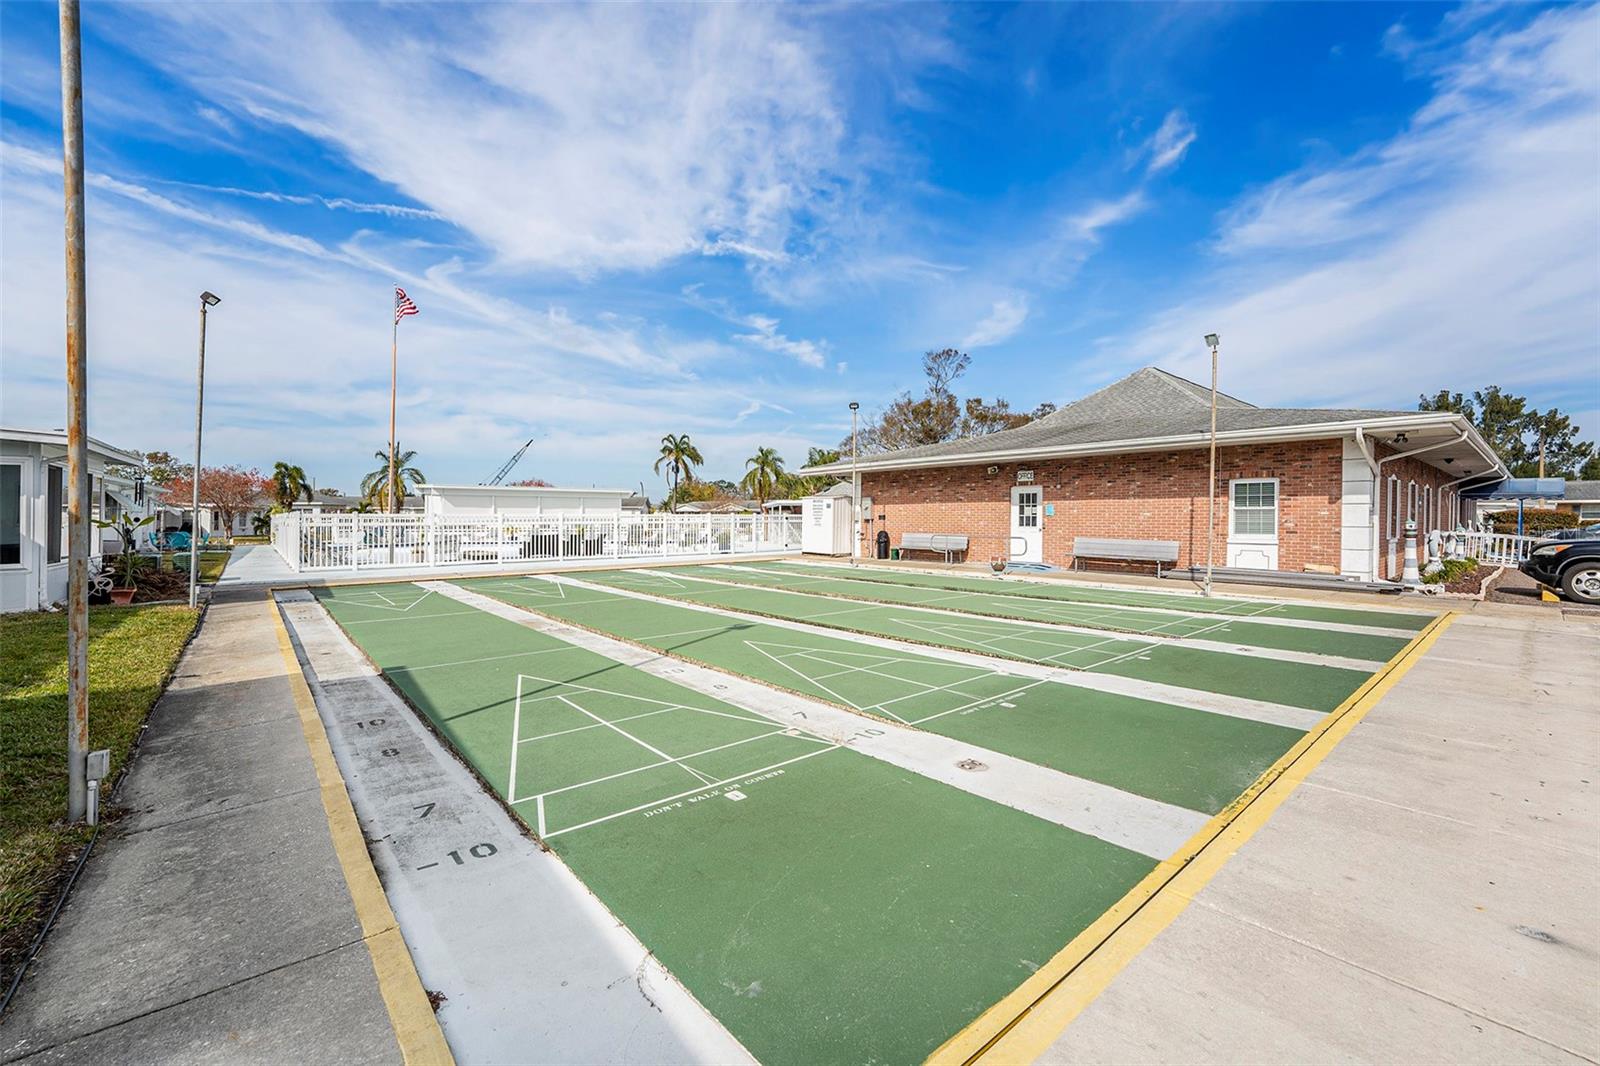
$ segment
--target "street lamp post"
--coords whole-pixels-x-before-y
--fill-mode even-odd
[[[1211,352],[1210,442],[1208,482],[1207,486],[1208,502],[1207,558],[1203,594],[1209,598],[1212,594],[1213,563],[1215,532],[1216,472],[1216,430],[1219,335],[1207,334],[1204,339]]]
[[[192,519],[190,536],[188,602],[191,609],[197,605],[197,585],[200,521],[200,488],[201,480],[204,380],[207,313],[210,308],[220,303],[220,298],[209,291],[200,293],[200,333],[197,378],[197,395],[194,468],[192,478]]]
[[[859,402],[851,402],[849,406],[852,420],[851,443],[852,499],[853,531],[852,538],[851,564],[855,565],[860,553],[861,520],[862,516],[860,501],[860,482],[857,468],[858,454],[858,437],[857,433]]]

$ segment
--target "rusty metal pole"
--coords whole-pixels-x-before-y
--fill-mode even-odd
[[[68,544],[69,548],[67,677],[68,683],[67,757],[68,761],[68,821],[81,822],[87,814],[86,755],[88,748],[88,453],[86,402],[86,354],[85,213],[80,31],[78,0],[59,0],[65,210],[67,431],[68,473]]]

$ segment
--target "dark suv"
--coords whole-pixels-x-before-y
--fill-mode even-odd
[[[1569,599],[1588,604],[1600,604],[1600,536],[1592,534],[1582,539],[1546,539],[1535,544],[1528,559],[1520,565],[1521,571],[1542,584],[1558,590]]]

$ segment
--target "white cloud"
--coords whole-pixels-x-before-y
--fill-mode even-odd
[[[1146,176],[1154,176],[1175,167],[1181,160],[1197,136],[1195,128],[1181,109],[1172,109],[1165,117],[1160,127],[1141,146],[1140,155],[1149,157],[1145,169]]]
[[[1203,332],[1223,334],[1224,373],[1237,393],[1266,401],[1410,406],[1416,393],[1497,383],[1535,393],[1593,377],[1600,362],[1600,197],[1600,11],[1592,8],[1549,10],[1522,29],[1487,28],[1448,50],[1432,43],[1434,94],[1402,133],[1333,164],[1295,172],[1248,197],[1222,217],[1214,279],[1131,336],[1109,338],[1105,348],[1130,364],[1158,362],[1182,373],[1204,372]]]
[[[773,316],[758,313],[744,314],[739,312],[725,299],[704,296],[698,283],[684,287],[681,294],[687,303],[722,320],[755,331],[733,334],[731,339],[792,358],[803,365],[819,369],[826,367],[829,344],[824,340],[792,339],[780,331],[781,321]]]
[[[1024,294],[1015,297],[998,300],[993,303],[990,311],[961,342],[960,346],[964,348],[982,348],[1002,343],[1016,334],[1024,324],[1029,314],[1028,300]]]
[[[1148,206],[1148,199],[1141,188],[1136,188],[1118,199],[1094,202],[1087,207],[1064,218],[1061,227],[1061,235],[1066,239],[1082,243],[1098,243],[1101,231],[1123,223],[1143,212]]]
[[[776,7],[516,6],[487,9],[459,7],[399,41],[389,30],[393,14],[383,9],[298,4],[279,8],[162,7],[170,20],[154,41],[136,35],[148,58],[239,114],[286,125],[326,143],[365,170],[474,235],[506,264],[591,276],[602,271],[649,268],[688,253],[737,254],[756,260],[780,260],[803,235],[801,221],[821,214],[850,166],[839,151],[844,124],[811,22]]]

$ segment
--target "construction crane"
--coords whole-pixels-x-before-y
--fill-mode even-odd
[[[499,485],[518,463],[529,448],[534,442],[534,438],[530,438],[510,457],[488,481],[480,483],[486,485]]]

